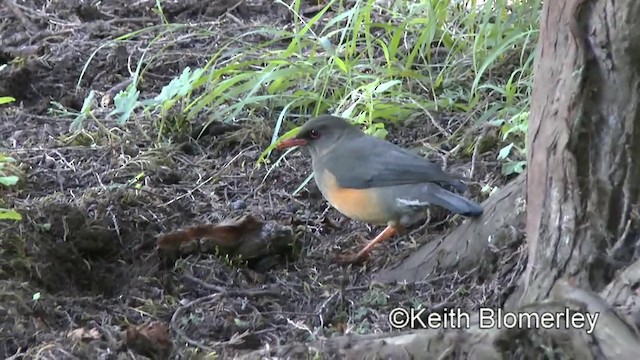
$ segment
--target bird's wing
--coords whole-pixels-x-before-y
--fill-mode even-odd
[[[464,191],[465,185],[459,180],[464,177],[446,173],[437,165],[415,154],[396,145],[374,137],[364,136],[359,138],[345,141],[332,149],[323,159],[324,164],[329,171],[335,175],[340,186],[359,189],[430,182],[450,185],[459,191]]]

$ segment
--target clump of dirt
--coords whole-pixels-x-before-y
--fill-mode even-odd
[[[131,275],[130,269],[123,265],[131,262],[131,255],[127,253],[126,244],[134,244],[140,242],[133,237],[141,235],[130,230],[129,224],[121,224],[113,223],[114,217],[120,217],[114,212],[110,217],[107,211],[100,211],[100,207],[105,210],[110,205],[95,203],[95,197],[91,205],[77,206],[57,203],[43,204],[36,215],[27,214],[34,225],[39,223],[40,231],[33,228],[21,235],[26,238],[34,236],[26,242],[33,244],[30,255],[38,260],[37,273],[38,284],[51,294],[71,293],[89,296],[98,296],[111,297],[121,295],[125,291]],[[92,212],[94,217],[89,217]]]
[[[333,254],[356,249],[359,237],[372,238],[382,229],[347,220],[328,206],[313,183],[295,197],[290,194],[309,174],[309,162],[305,154],[293,154],[275,170],[252,167],[270,139],[273,124],[262,120],[271,116],[267,112],[246,117],[255,121],[231,126],[220,123],[198,133],[199,140],[159,146],[151,134],[155,124],[144,118],[107,133],[103,130],[119,128],[111,119],[71,137],[68,130],[75,114],[52,112],[51,100],[78,110],[90,90],[106,92],[130,77],[127,58],[144,50],[151,36],[93,53],[105,39],[160,23],[152,1],[131,3],[118,1],[89,5],[79,1],[51,2],[36,0],[10,3],[2,9],[0,61],[11,65],[0,79],[0,90],[19,99],[17,105],[0,113],[0,145],[16,159],[26,174],[25,182],[4,192],[5,206],[18,208],[24,219],[15,223],[0,222],[0,357],[29,358],[37,354],[53,358],[120,358],[114,354],[160,358],[191,358],[214,352],[223,358],[257,348],[348,333],[371,333],[391,330],[386,316],[394,306],[422,306],[434,312],[451,305],[467,310],[500,304],[505,298],[504,288],[514,278],[490,265],[469,273],[442,273],[415,284],[372,284],[370,274],[407,256],[427,240],[419,230],[379,245],[366,267],[343,267],[332,261]],[[206,250],[182,252],[167,265],[159,256],[155,245],[159,235],[250,216],[259,222],[291,230],[295,244],[295,255],[255,267]],[[170,18],[201,23],[214,20],[229,33],[244,31],[238,20],[288,23],[289,13],[271,2],[191,2],[167,5]],[[187,66],[200,67],[209,59],[198,54],[216,52],[216,37],[169,44],[164,60],[150,64],[142,88],[152,94]],[[473,178],[496,186],[503,183],[493,154],[461,155],[445,144],[432,149],[431,158],[450,169],[474,169]],[[466,120],[442,115],[432,127],[390,126],[391,141],[404,145],[434,142],[439,127],[462,123]],[[494,250],[493,264],[500,262],[513,273],[522,271],[522,259],[515,248]],[[434,211],[427,233],[434,234],[449,229],[448,213]],[[478,185],[472,185],[472,196],[483,197]]]

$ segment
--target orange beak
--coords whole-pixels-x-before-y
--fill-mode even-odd
[[[296,146],[303,146],[307,144],[307,140],[303,139],[294,138],[290,138],[282,141],[276,145],[276,149],[280,150],[293,147]]]

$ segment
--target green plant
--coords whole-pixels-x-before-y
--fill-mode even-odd
[[[17,173],[17,168],[12,164],[17,161],[11,157],[0,153],[0,184],[5,187],[15,186],[19,182],[19,177],[14,174]],[[22,220],[22,215],[13,209],[0,208],[0,220],[14,220],[18,221]],[[15,98],[8,96],[2,96],[0,99],[0,105],[10,103],[15,101]],[[0,71],[5,67],[1,66]]]
[[[14,174],[17,170],[13,164],[17,161],[13,158],[2,154],[0,154],[0,184],[5,187],[9,187],[14,186],[18,183],[19,177]],[[14,209],[0,208],[0,220],[15,220],[19,221],[22,220],[22,216]]]
[[[313,18],[295,33],[287,50],[295,49],[298,54],[306,53],[305,63],[317,63],[312,83],[307,83],[303,77],[296,83],[314,87],[322,94],[322,104],[318,101],[310,112],[314,115],[329,109],[335,114],[351,118],[368,132],[382,137],[386,136],[384,121],[396,121],[421,112],[431,118],[431,111],[478,114],[475,123],[479,125],[489,122],[503,124],[503,144],[495,144],[497,148],[503,148],[498,157],[503,163],[503,173],[521,172],[524,166],[523,156],[526,152],[523,135],[526,129],[531,90],[531,80],[540,4],[532,1],[493,1],[477,7],[475,1],[428,0],[410,3],[397,1],[391,8],[381,8],[375,1],[357,1],[354,6],[325,23],[318,35],[311,29],[314,22],[321,22],[317,16]],[[264,150],[257,162],[266,162],[277,141],[295,135],[296,127],[279,136],[286,113],[292,111],[293,98],[282,110],[278,117],[271,145]],[[473,127],[454,129],[454,137],[461,131],[473,131]],[[310,180],[309,176],[294,192],[298,192]],[[374,19],[372,13],[383,14]],[[318,51],[319,47],[325,49],[324,54]]]
[[[478,5],[476,0],[427,0],[385,3],[373,0],[357,0],[346,6],[342,1],[332,0],[310,18],[300,15],[302,0],[280,1],[275,1],[293,15],[293,28],[286,30],[263,26],[223,40],[205,66],[195,69],[185,68],[181,74],[167,84],[158,95],[150,99],[142,99],[138,87],[148,69],[180,32],[189,32],[190,36],[211,36],[210,32],[193,25],[169,24],[158,2],[157,8],[162,24],[120,36],[95,51],[145,35],[153,34],[148,48],[139,58],[129,86],[114,98],[115,108],[112,113],[122,125],[139,108],[147,116],[157,119],[158,138],[183,129],[185,125],[201,119],[226,122],[251,117],[258,119],[271,116],[277,119],[272,141],[258,159],[258,164],[267,163],[276,142],[295,133],[295,125],[285,122],[291,112],[313,116],[323,113],[332,113],[350,118],[367,132],[384,138],[387,133],[385,124],[411,118],[434,119],[434,112],[469,116],[477,126],[490,122],[526,121],[530,102],[532,69],[541,2],[531,0],[495,0]],[[505,173],[522,171],[522,156],[526,151],[523,138],[514,136],[520,130],[515,130],[495,145],[496,149],[510,147],[498,157],[505,165]],[[454,142],[476,128],[460,125],[448,130]],[[257,36],[268,39],[260,44],[246,40]],[[92,55],[82,72],[79,83],[91,61]]]
[[[12,97],[7,96],[4,96],[0,97],[0,105],[7,104],[15,101],[16,99]]]
[[[491,122],[492,125],[500,126],[501,132],[503,136],[502,140],[506,140],[511,139],[511,142],[500,150],[498,156],[498,160],[503,160],[502,171],[503,175],[509,175],[515,173],[520,174],[524,169],[525,164],[526,150],[524,147],[516,145],[516,143],[522,143],[527,132],[528,118],[529,112],[527,110],[513,116],[509,119],[497,119]],[[516,160],[513,160],[514,156]]]

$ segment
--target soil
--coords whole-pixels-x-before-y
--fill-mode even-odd
[[[388,265],[400,261],[435,234],[450,230],[449,215],[436,213],[428,224],[380,245],[365,266],[342,266],[333,261],[332,254],[360,249],[363,238],[372,238],[382,229],[346,219],[325,203],[312,182],[296,196],[291,195],[310,173],[309,159],[302,153],[293,153],[276,166],[254,166],[260,154],[270,143],[277,115],[269,112],[245,115],[255,120],[222,124],[196,141],[179,135],[171,141],[157,141],[154,120],[143,117],[121,125],[95,114],[100,123],[87,119],[83,131],[69,130],[91,89],[101,95],[130,78],[130,68],[150,44],[154,34],[124,40],[117,46],[104,46],[106,40],[161,23],[154,1],[103,1],[98,8],[85,1],[5,1],[0,9],[1,23],[0,63],[9,65],[0,74],[0,94],[14,96],[17,102],[0,110],[0,144],[3,152],[15,158],[23,177],[17,187],[3,189],[4,206],[18,209],[24,220],[0,223],[0,356],[7,358],[89,359],[202,358],[215,352],[222,359],[267,346],[346,334],[391,331],[386,315],[396,306],[421,306],[431,312],[454,306],[467,310],[500,305],[513,275],[523,269],[518,250],[497,249],[493,265],[510,263],[508,272],[493,266],[467,273],[437,273],[417,284],[372,284],[371,275]],[[216,49],[216,39],[242,32],[252,24],[291,25],[289,11],[275,2],[191,1],[163,3],[164,16],[171,22],[198,24],[209,29],[211,37],[184,36],[147,63],[147,79],[141,86],[141,93],[151,98],[186,67],[203,67]],[[183,252],[167,261],[156,251],[157,236],[200,224],[214,224],[248,215],[265,225],[285,229],[296,243],[288,254],[273,261],[254,263],[235,262],[232,257],[201,251]],[[478,184],[500,186],[506,182],[491,150],[474,158],[446,156],[453,145],[444,141],[428,157],[452,169],[468,170],[472,167]],[[439,128],[413,122],[388,127],[391,141],[412,147],[438,134]],[[437,120],[443,128],[464,120],[459,114],[438,114]],[[487,196],[475,183],[470,195],[481,201]]]

